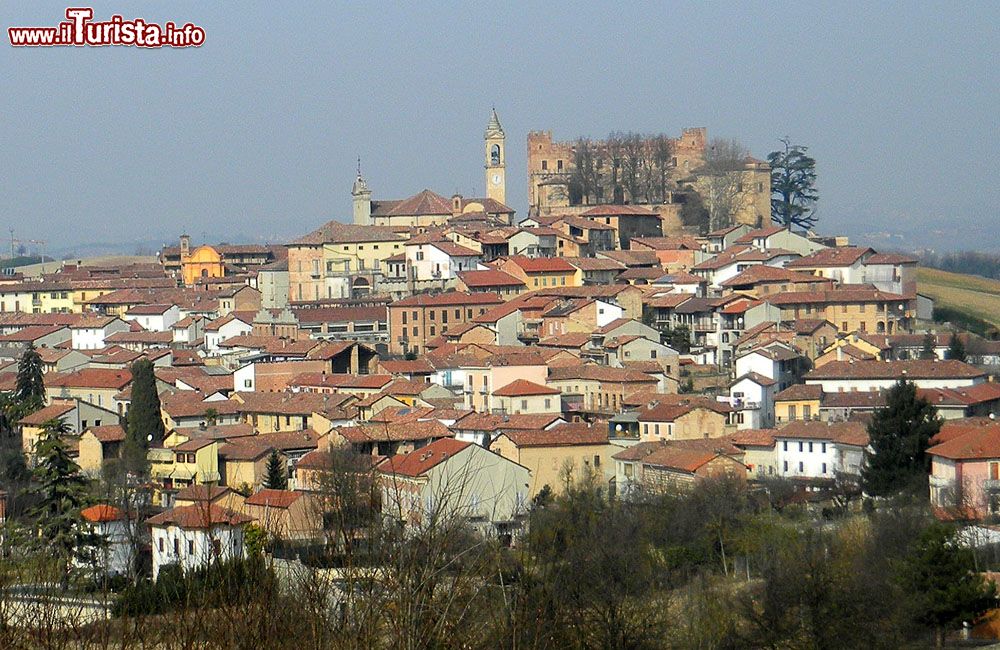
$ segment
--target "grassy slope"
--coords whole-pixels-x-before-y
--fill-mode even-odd
[[[933,298],[936,306],[951,309],[991,324],[995,327],[1000,327],[1000,281],[969,275],[953,273],[927,268],[918,268],[918,291]]]

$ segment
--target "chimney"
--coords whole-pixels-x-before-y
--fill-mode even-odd
[[[843,359],[843,346],[838,346],[837,349],[837,361],[842,361]]]

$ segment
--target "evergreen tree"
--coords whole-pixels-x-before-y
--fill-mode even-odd
[[[34,480],[37,485],[38,504],[31,513],[39,530],[38,542],[42,545],[44,552],[56,555],[62,576],[61,582],[63,589],[67,589],[74,560],[91,563],[95,560],[94,550],[100,541],[89,529],[82,518],[81,509],[86,505],[88,484],[79,467],[70,456],[62,436],[68,431],[68,426],[60,420],[50,420],[43,424],[43,431],[36,447],[38,463],[33,473]]]
[[[806,154],[807,147],[792,144],[788,138],[780,140],[785,146],[783,151],[774,151],[767,156],[771,167],[772,221],[790,229],[794,225],[804,229],[811,229],[817,221],[814,209],[818,196],[815,185],[816,181],[815,160]]]
[[[981,573],[977,571],[973,551],[959,543],[952,530],[943,524],[938,523],[928,527],[912,552],[907,556],[900,569],[899,581],[907,596],[915,622],[935,630],[936,647],[942,647],[946,628],[954,628],[966,621],[971,622],[997,604],[996,583],[986,583]]]
[[[138,462],[144,457],[149,445],[161,443],[165,435],[165,428],[162,420],[160,399],[156,389],[156,382],[152,363],[147,359],[140,359],[131,365],[132,380],[131,401],[127,418],[127,432],[125,444],[125,454],[127,459]]]
[[[967,358],[965,346],[956,333],[953,333],[949,342],[948,357],[949,359],[958,360],[964,362],[968,359]]]
[[[926,479],[928,468],[925,454],[929,439],[940,430],[941,421],[932,405],[916,395],[916,386],[911,382],[901,380],[886,393],[887,402],[885,407],[876,410],[867,428],[870,441],[861,472],[862,485],[866,493],[875,496],[888,496],[915,485],[921,479]]]
[[[14,397],[20,408],[23,416],[41,408],[44,403],[45,397],[41,358],[33,345],[29,343],[19,362],[15,388]]]
[[[288,489],[286,464],[276,450],[272,449],[267,462],[264,483],[264,487],[268,489],[283,490]]]
[[[935,348],[936,346],[936,338],[932,333],[928,332],[924,336],[922,348],[919,357],[921,360],[932,360],[936,358]]]

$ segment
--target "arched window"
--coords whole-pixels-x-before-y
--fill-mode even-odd
[[[490,155],[491,165],[500,165],[500,149],[499,144],[492,144],[490,151]]]

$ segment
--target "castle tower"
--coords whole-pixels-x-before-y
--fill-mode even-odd
[[[357,225],[371,225],[371,198],[372,194],[361,174],[360,159],[358,165],[357,176],[352,188],[353,210],[353,223]]]
[[[501,203],[505,203],[505,135],[494,108],[491,117],[485,132],[485,170],[487,198],[491,198]]]

